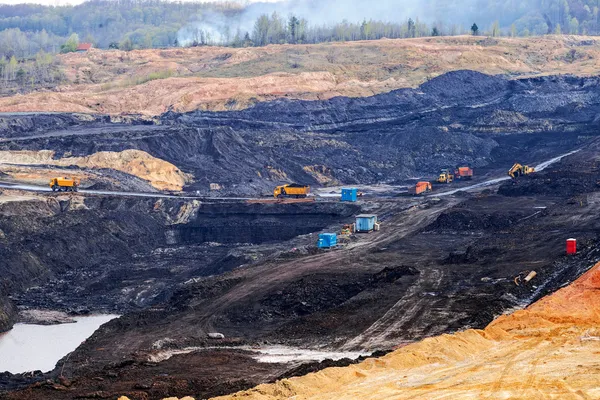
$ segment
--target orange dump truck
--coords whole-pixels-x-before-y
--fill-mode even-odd
[[[293,184],[288,184],[284,185],[278,186],[274,189],[274,197],[277,198],[289,197],[302,198],[306,198],[310,192],[310,186],[305,185]]]
[[[469,167],[460,167],[455,170],[455,178],[458,179],[472,179],[473,175],[473,170]]]
[[[78,188],[80,184],[80,180],[76,178],[61,177],[57,177],[50,180],[49,185],[53,191],[69,191],[74,192],[78,191]]]
[[[409,189],[409,193],[415,195],[419,195],[432,190],[432,186],[430,182],[422,181],[420,182],[419,182],[413,187]]]

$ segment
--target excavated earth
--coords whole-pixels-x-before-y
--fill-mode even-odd
[[[516,160],[543,160],[572,148],[597,134],[597,116],[600,109],[598,77],[582,78],[564,76],[511,80],[470,71],[457,71],[430,80],[416,89],[403,89],[366,98],[335,98],[324,101],[304,101],[282,100],[259,104],[243,111],[213,112],[167,113],[155,120],[135,119],[113,122],[115,118],[69,114],[4,114],[1,119],[0,152],[51,151],[54,158],[61,160],[51,163],[73,171],[94,172],[112,170],[110,164],[79,164],[74,160],[89,159],[102,152],[140,151],[154,159],[158,167],[163,162],[172,165],[179,177],[170,181],[172,186],[206,195],[250,196],[269,195],[275,182],[294,181],[316,185],[402,183],[410,178],[431,177],[441,169],[469,163],[482,174],[490,169],[505,170]],[[122,167],[109,181],[119,181],[125,175],[157,186],[157,167],[145,169]],[[13,167],[19,155],[29,153],[18,153],[10,159]],[[98,187],[111,187],[105,178]],[[129,185],[135,190],[140,186],[132,181]]]
[[[388,40],[388,39],[307,45],[300,44],[242,48],[208,46],[127,51],[93,49],[88,52],[59,55],[59,66],[66,79],[50,90],[26,87],[24,94],[0,98],[0,112],[33,111],[53,111],[90,113],[159,115],[170,109],[180,112],[192,111],[197,109],[219,111],[247,108],[258,102],[284,98],[309,100],[330,99],[337,96],[363,97],[408,87],[415,87],[432,78],[449,72],[468,68],[489,74],[502,74],[512,77],[576,74],[580,76],[596,76],[600,67],[600,41],[596,36],[560,35],[519,38],[488,38],[472,35]]]
[[[600,263],[572,284],[520,311],[498,318],[483,330],[468,330],[452,335],[443,335],[404,347],[380,359],[366,361],[358,365],[346,368],[332,368],[297,379],[286,379],[271,385],[261,385],[254,389],[218,399],[251,399],[256,400],[293,399],[412,399],[416,398],[439,399],[455,398],[468,399],[492,398],[533,399],[559,398],[564,399],[597,398],[600,393],[597,383],[598,366],[597,356],[600,349],[598,323],[600,276]]]
[[[600,198],[598,122],[600,103],[597,78],[549,77],[513,81],[461,70],[432,80],[415,90],[407,89],[363,99],[338,98],[316,102],[277,101],[234,112],[167,113],[155,121],[135,120],[120,121],[66,114],[5,115],[0,151],[12,152],[52,150],[55,158],[85,157],[102,152],[142,151],[177,168],[189,179],[183,190],[214,195],[255,196],[268,193],[276,183],[288,180],[318,185],[391,183],[404,185],[416,177],[431,179],[439,168],[468,163],[475,167],[477,182],[503,175],[516,159],[533,165],[576,149],[581,150],[533,176],[481,189],[440,197],[366,196],[357,205],[321,200],[311,203],[277,204],[235,199],[142,198],[133,196],[29,194],[7,189],[2,195],[0,227],[3,287],[19,308],[39,308],[81,313],[111,310],[125,315],[104,325],[50,373],[0,374],[0,397],[11,399],[113,398],[123,394],[134,400],[190,395],[200,398],[226,394],[284,377],[329,366],[331,362],[301,366],[293,362],[261,363],[255,353],[276,346],[369,354],[432,336],[470,328],[483,328],[502,312],[526,306],[579,276],[599,260],[596,211]],[[316,251],[316,232],[337,230],[360,212],[376,213],[383,224],[380,232],[352,236],[336,251]],[[571,236],[579,239],[580,253],[575,257],[564,257],[564,241]],[[529,283],[522,280],[532,270],[538,274]],[[221,190],[209,191],[209,183],[219,183]],[[221,333],[225,338],[210,338],[210,333]]]
[[[219,275],[193,279],[178,287],[170,297],[148,309],[130,312],[104,325],[51,373],[33,377],[39,382],[28,388],[5,393],[6,399],[43,398],[108,398],[126,395],[132,400],[191,395],[199,399],[229,393],[295,374],[298,363],[263,363],[254,358],[256,349],[267,349],[273,345],[346,351],[359,349],[366,354],[378,350],[387,350],[424,338],[471,328],[482,329],[503,312],[521,308],[574,280],[599,261],[597,208],[600,203],[600,187],[595,185],[571,194],[550,191],[532,197],[529,187],[542,178],[550,183],[576,168],[581,173],[559,181],[577,188],[590,179],[599,180],[600,142],[596,141],[535,176],[501,184],[498,193],[491,189],[455,196],[364,200],[362,207],[378,214],[382,221],[382,231],[355,236],[339,250],[324,252],[284,251]],[[578,238],[579,254],[568,258],[564,253],[565,238]],[[23,387],[20,376],[5,379],[5,387]],[[299,369],[311,372],[332,364],[325,363]],[[210,339],[207,333],[221,332],[225,339]],[[527,283],[524,277],[533,270],[538,274]],[[337,365],[353,363],[349,359]]]

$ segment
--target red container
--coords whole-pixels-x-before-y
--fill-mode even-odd
[[[567,254],[576,254],[577,250],[576,249],[576,239],[567,239],[566,244],[566,248]]]

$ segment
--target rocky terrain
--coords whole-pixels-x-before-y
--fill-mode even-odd
[[[495,168],[507,169],[517,158],[531,162],[548,158],[560,151],[572,149],[586,139],[597,134],[596,119],[600,106],[597,78],[549,77],[514,80],[467,71],[456,71],[431,80],[416,89],[404,89],[371,97],[355,99],[345,98],[305,102],[282,100],[258,104],[243,111],[213,112],[167,113],[154,121],[131,119],[128,123],[113,122],[107,117],[95,116],[84,122],[73,115],[55,114],[47,117],[52,121],[37,126],[37,131],[22,133],[39,115],[4,115],[6,130],[0,142],[0,149],[11,162],[10,168],[28,163],[29,155],[35,154],[36,165],[63,166],[87,173],[90,181],[100,168],[110,167],[114,172],[99,183],[100,187],[110,187],[112,182],[129,182],[133,190],[141,188],[143,181],[155,187],[178,188],[207,195],[244,197],[269,194],[276,182],[294,181],[317,185],[403,183],[412,178],[432,176],[441,169],[460,164],[469,164],[483,172]],[[129,157],[133,150],[137,151],[137,160]],[[210,191],[211,183],[216,185],[218,191]]]
[[[600,263],[572,284],[520,311],[498,318],[482,330],[468,330],[452,335],[442,335],[403,347],[381,358],[345,368],[332,368],[300,378],[286,379],[271,385],[261,385],[254,389],[219,399],[347,399],[373,399],[390,398],[399,399],[426,398],[430,399],[499,397],[518,398],[595,398],[598,394],[596,380],[598,372],[597,355],[600,348],[598,325],[600,270]]]
[[[52,89],[0,99],[0,112],[37,111],[159,115],[170,109],[180,112],[204,109],[219,111],[245,108],[259,102],[283,98],[311,100],[328,99],[338,96],[361,97],[388,92],[399,88],[416,87],[430,79],[451,71],[469,69],[488,74],[500,74],[518,77],[570,74],[585,76],[596,75],[599,68],[600,43],[596,37],[560,35],[520,38],[490,38],[466,36],[387,40],[309,45],[275,45],[253,48],[232,48],[208,47],[123,51],[115,50],[65,54],[60,57],[62,71],[67,82]]]
[[[383,223],[381,232],[356,236],[340,250],[325,252],[284,252],[252,262],[225,274],[193,279],[178,287],[169,298],[147,310],[132,312],[102,327],[66,360],[59,362],[57,371],[38,378],[53,381],[8,394],[6,398],[17,399],[39,396],[49,399],[127,395],[131,400],[191,395],[200,398],[229,393],[286,376],[298,363],[256,361],[255,351],[268,351],[273,346],[344,351],[359,349],[366,353],[389,349],[428,337],[470,328],[483,329],[501,313],[524,307],[572,281],[599,261],[596,209],[600,198],[597,184],[573,194],[552,190],[557,179],[576,188],[584,181],[600,179],[597,163],[600,143],[596,142],[533,177],[500,184],[499,194],[511,189],[510,195],[496,194],[489,189],[473,193],[420,199],[402,198],[364,200],[363,207],[378,214]],[[579,239],[579,254],[573,258],[564,255],[564,242],[569,236]],[[528,191],[538,178],[547,181],[548,191],[532,197]],[[496,337],[485,337],[481,348],[495,347]],[[210,332],[221,332],[225,339],[209,338]],[[466,332],[459,343],[478,337]],[[523,277],[535,270],[536,276],[527,283]],[[68,378],[68,386],[58,378],[58,370]],[[564,179],[576,166],[580,173]],[[465,351],[475,351],[475,347],[464,343]],[[374,365],[388,365],[385,359]]]
[[[6,296],[6,289],[0,289],[0,333],[9,330],[13,325],[16,319],[16,311],[14,306]]]
[[[48,373],[0,374],[0,397],[10,399],[114,398],[124,394],[133,400],[192,395],[199,398],[230,394],[263,383],[332,366],[354,364],[358,355],[381,354],[402,345],[467,328],[483,329],[500,314],[525,307],[577,278],[599,260],[596,211],[599,201],[598,134],[599,93],[597,77],[552,76],[517,79],[458,70],[429,80],[419,86],[361,98],[338,97],[311,101],[280,99],[238,110],[169,112],[158,117],[89,115],[62,113],[3,114],[0,118],[0,168],[7,183],[43,183],[49,173],[81,174],[89,188],[114,190],[118,193],[86,192],[68,195],[5,189],[0,196],[0,274],[5,295],[0,295],[0,309],[13,310],[3,297],[9,296],[19,309],[63,311],[70,313],[117,312],[124,315],[106,324]],[[367,191],[358,204],[340,203],[337,198],[279,203],[260,198],[271,195],[274,184],[294,181],[321,187],[362,184]],[[337,250],[322,251],[315,249],[316,233],[337,231],[361,212],[377,213],[382,231],[348,237]],[[404,187],[418,179],[432,180],[441,169],[461,164],[476,168],[475,187],[463,182],[445,188],[437,184],[431,196],[407,197]],[[579,151],[529,177],[507,182],[498,180],[516,160],[533,166],[575,150]],[[576,236],[581,252],[575,257],[564,256],[564,240]],[[297,360],[337,360],[303,365],[283,356],[298,353]],[[161,189],[183,190],[186,196],[165,196]],[[376,194],[377,184],[390,184],[388,192]],[[532,270],[537,273],[529,283],[523,280]]]
[[[357,207],[340,204],[300,204],[282,205],[233,203],[225,204],[204,203],[197,200],[116,198],[93,196],[47,194],[0,204],[3,217],[0,224],[3,239],[0,245],[0,254],[5,261],[0,268],[4,286],[15,294],[18,303],[23,306],[80,313],[92,311],[117,311],[150,306],[168,296],[172,285],[196,277],[224,272],[250,260],[262,257],[277,250],[276,246],[272,248],[260,248],[261,243],[290,239],[296,236],[320,230],[331,222],[352,215]],[[0,198],[13,197],[12,191],[6,191]],[[302,218],[301,226],[294,222]]]

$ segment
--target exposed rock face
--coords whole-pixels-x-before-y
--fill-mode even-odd
[[[29,151],[0,151],[0,170],[3,164],[13,164],[33,166],[52,166],[69,167],[74,166],[87,169],[111,169],[135,176],[148,182],[157,189],[180,191],[186,183],[192,178],[180,171],[177,167],[170,163],[156,158],[143,151],[130,149],[120,152],[104,151],[81,157],[64,156],[63,158],[57,157],[55,151],[51,150]]]
[[[92,163],[94,153],[139,150],[173,165],[181,174],[174,170],[174,184],[179,185],[189,173],[194,179],[185,189],[222,195],[247,196],[270,193],[274,184],[284,181],[295,181],[314,185],[392,183],[400,183],[412,178],[433,176],[441,169],[467,163],[478,169],[502,166],[509,168],[516,159],[536,160],[576,146],[580,138],[597,135],[594,122],[600,109],[599,78],[546,77],[510,81],[501,77],[485,75],[470,71],[457,71],[430,80],[417,89],[404,89],[366,98],[337,98],[321,101],[277,100],[240,111],[222,112],[199,111],[183,114],[169,112],[161,116],[159,125],[147,126],[147,121],[135,120],[130,124],[112,123],[99,117],[89,117],[93,121],[83,122],[74,117],[60,114],[48,117],[54,122],[40,125],[34,133],[18,128],[7,128],[0,143],[0,150],[55,150],[55,157],[71,157]],[[172,181],[146,171],[116,163],[115,167],[157,181]],[[17,120],[36,117],[15,116]],[[9,116],[4,125],[12,127]],[[211,182],[219,190],[210,191]]]
[[[11,301],[6,297],[1,285],[0,286],[0,333],[8,330],[12,328],[12,326],[16,320],[17,313],[15,308]]]
[[[358,207],[350,204],[248,204],[241,202],[222,204],[201,203],[197,200],[61,195],[19,197],[14,201],[8,201],[9,194],[0,197],[0,231],[2,235],[0,242],[0,273],[4,285],[29,306],[42,309],[54,309],[77,312],[79,308],[90,310],[118,311],[150,305],[165,298],[180,283],[194,277],[221,273],[248,261],[246,246],[289,239],[322,229],[329,224],[357,213]]]
[[[600,349],[600,264],[598,264],[572,284],[520,311],[498,318],[483,330],[469,330],[452,335],[434,337],[402,348],[382,358],[343,368],[331,368],[299,378],[285,379],[270,385],[261,385],[253,389],[217,399],[236,399],[269,400],[294,398],[303,399],[373,399],[388,398],[401,399],[424,398],[430,399],[499,397],[520,398],[557,398],[595,397],[598,393],[597,382],[597,354]]]

